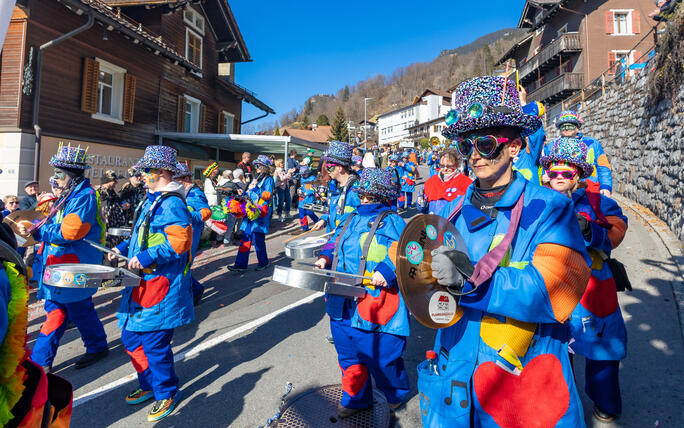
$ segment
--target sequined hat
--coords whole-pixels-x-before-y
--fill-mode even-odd
[[[138,170],[141,170],[145,168],[149,168],[165,170],[175,173],[176,171],[177,157],[177,151],[172,147],[160,145],[147,146],[143,156],[134,167]]]
[[[389,199],[394,199],[398,198],[398,187],[395,180],[396,174],[392,171],[387,169],[371,168],[365,168],[361,173],[357,186],[352,190],[360,194],[369,194]]]
[[[256,166],[259,166],[272,167],[273,163],[269,157],[265,155],[259,155],[255,161],[252,163]]]
[[[394,153],[390,155],[389,156],[388,160],[391,161],[397,161],[397,163],[400,159],[400,156],[398,154]]]
[[[362,166],[363,158],[359,156],[353,155],[352,158],[352,164],[358,166]]]
[[[66,146],[60,141],[56,154],[51,159],[49,163],[53,167],[85,170],[91,168],[87,163],[88,156],[87,155],[88,147],[82,149],[80,145],[77,147],[73,147],[70,143]]]
[[[211,164],[206,167],[203,171],[202,175],[206,177],[208,176],[214,171],[218,169],[218,165],[217,162],[212,162]]]
[[[332,163],[344,166],[350,166],[352,161],[353,147],[352,145],[344,142],[338,141],[331,141],[328,149],[322,154],[321,160]]]
[[[586,161],[587,157],[588,148],[584,142],[579,138],[565,137],[560,137],[553,140],[549,145],[548,155],[540,157],[539,163],[545,170],[549,170],[554,162],[564,162],[578,167],[581,178],[587,178],[593,173],[594,166]]]
[[[175,179],[186,177],[191,177],[192,173],[189,169],[186,163],[177,162],[176,167],[176,172],[173,177]]]
[[[575,125],[579,128],[581,128],[583,121],[576,112],[569,110],[560,113],[555,122],[556,127],[559,128],[562,124],[567,123],[571,123]]]
[[[445,137],[452,140],[467,132],[480,129],[506,126],[518,128],[523,136],[531,135],[541,127],[541,120],[536,116],[523,113],[518,92],[513,82],[502,77],[488,76],[483,76],[470,79],[461,83],[454,92],[455,108],[450,111],[445,118],[447,126],[442,132]]]
[[[304,165],[299,167],[299,174],[303,176],[307,176],[309,175],[311,171],[308,165]]]
[[[406,151],[402,153],[401,157],[402,159],[405,158],[409,158],[410,156],[410,152]]]

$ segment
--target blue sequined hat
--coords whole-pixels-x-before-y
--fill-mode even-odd
[[[352,158],[352,164],[356,166],[362,166],[363,160],[363,158],[359,156],[353,155]]]
[[[369,194],[392,200],[398,198],[398,187],[395,180],[396,174],[392,171],[387,169],[371,168],[366,168],[361,172],[357,187],[356,185],[352,190],[360,194]]]
[[[457,87],[453,95],[455,102],[455,108],[449,112],[445,118],[447,126],[442,132],[445,137],[452,140],[467,132],[480,129],[500,127],[504,126],[518,128],[523,136],[531,135],[541,127],[541,119],[537,116],[523,113],[518,91],[513,82],[502,77],[484,76],[470,79],[463,82]]]
[[[304,165],[299,167],[299,174],[303,176],[307,176],[311,172],[309,167],[308,165]]]
[[[351,144],[345,142],[339,141],[331,141],[328,149],[322,154],[321,160],[343,166],[350,166],[352,161],[353,147]]]
[[[558,137],[549,144],[550,148],[547,155],[540,158],[539,163],[547,172],[554,162],[563,162],[574,165],[579,168],[580,178],[588,178],[593,172],[594,166],[586,161],[587,157],[588,148],[584,142],[579,138],[565,137]]]
[[[272,167],[273,163],[269,157],[265,155],[259,155],[255,161],[252,163],[256,166],[259,166]]]
[[[71,146],[71,144],[65,145],[60,141],[56,154],[52,156],[51,160],[49,161],[49,165],[59,168],[65,168],[85,170],[91,168],[87,163],[88,156],[87,155],[88,147],[84,148]]]
[[[192,176],[192,172],[188,168],[187,164],[179,162],[176,165],[176,172],[173,177],[174,179],[179,178],[186,177],[190,177]]]
[[[400,156],[398,154],[394,153],[390,155],[389,156],[388,160],[391,161],[397,161],[397,163],[400,159]]]
[[[402,159],[405,158],[409,158],[410,156],[410,152],[406,151],[402,153],[401,157]]]
[[[143,156],[134,167],[139,170],[145,168],[149,168],[165,170],[175,173],[177,172],[177,151],[172,147],[160,145],[147,146]]]

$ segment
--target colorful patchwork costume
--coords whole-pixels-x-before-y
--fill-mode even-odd
[[[432,152],[428,154],[427,159],[427,165],[430,167],[429,172],[429,177],[431,177],[435,175],[439,172],[439,155],[438,151],[434,148],[433,148]]]
[[[347,183],[337,183],[333,180],[331,180],[330,190],[328,201],[329,205],[329,212],[321,217],[326,223],[328,233],[335,229],[345,215],[351,212],[361,204],[357,194],[351,191],[354,187],[358,185],[358,176],[352,172]],[[321,161],[328,163],[350,167],[351,161],[353,146],[347,143],[338,141],[331,141],[328,150],[321,156]]]
[[[401,167],[401,189],[404,199],[404,208],[407,209],[413,206],[413,194],[415,190],[417,168],[415,164],[409,160],[410,153],[405,151],[402,155],[403,164]]]
[[[435,214],[440,213],[443,207],[458,197],[464,195],[467,188],[473,181],[465,175],[460,173],[456,173],[448,180],[444,182],[442,173],[440,172],[426,180],[424,187],[424,192],[425,204],[422,211],[427,214]]]
[[[589,276],[588,257],[570,201],[558,193],[529,182],[520,174],[513,173],[513,178],[502,197],[495,205],[496,215],[492,218],[471,204],[475,183],[469,187],[464,197],[456,199],[444,208],[441,215],[450,219],[465,240],[469,259],[475,264],[502,241],[507,250],[491,275],[478,278],[474,292],[460,297],[456,314],[457,323],[438,331],[434,348],[438,356],[439,376],[429,372],[426,360],[418,366],[418,386],[423,427],[522,427],[535,426],[584,427],[583,412],[576,388],[567,349],[568,331],[564,324],[581,298]],[[525,135],[532,133],[540,126],[538,118],[522,113],[515,85],[499,77],[480,77],[463,82],[456,90],[456,109],[461,117],[443,132],[448,139],[455,134],[492,127],[515,126]],[[501,105],[502,95],[505,101],[505,113],[491,111],[482,115],[470,114],[473,104],[482,103],[488,110]],[[467,280],[463,292],[472,292],[473,284]]]
[[[546,133],[543,126],[540,126],[539,129],[527,137],[527,146],[520,152],[513,165],[514,169],[520,173],[524,178],[537,184],[542,184],[541,178],[542,172],[539,161],[544,145],[546,137]],[[542,104],[536,101],[534,101],[523,106],[523,112],[527,114],[541,118],[544,114],[544,108]]]
[[[337,271],[369,276],[375,271],[380,272],[387,282],[387,287],[366,286],[367,295],[357,300],[329,293],[326,297],[326,310],[330,318],[332,334],[342,374],[343,395],[340,405],[348,409],[359,409],[371,406],[373,402],[372,385],[368,375],[373,375],[376,387],[382,391],[390,404],[398,404],[404,401],[410,390],[409,380],[401,357],[406,347],[406,338],[409,334],[408,311],[398,289],[394,264],[389,255],[395,251],[397,242],[405,225],[405,221],[392,210],[389,201],[396,198],[396,189],[390,171],[367,167],[362,173],[359,186],[354,191],[382,196],[383,202],[357,206],[356,210],[346,216],[322,251],[320,257],[326,260],[326,266]]]

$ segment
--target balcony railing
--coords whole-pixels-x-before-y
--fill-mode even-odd
[[[557,61],[561,54],[568,54],[582,51],[582,45],[579,33],[566,33],[552,42],[518,68],[519,79],[521,83],[525,83],[538,77],[536,71],[540,67],[542,73],[549,68],[558,65]]]
[[[564,73],[550,81],[528,95],[528,99],[538,101],[547,105],[551,105],[569,96],[576,91],[581,89],[584,85],[584,73]]]

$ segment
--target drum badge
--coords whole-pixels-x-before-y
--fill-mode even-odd
[[[73,273],[69,272],[64,272],[62,275],[62,281],[65,285],[73,283],[74,277]]]
[[[79,286],[81,286],[85,284],[87,279],[86,275],[82,273],[74,276],[74,283]]]
[[[45,281],[49,281],[51,277],[51,272],[50,270],[46,270],[44,274],[43,280]]]
[[[424,254],[421,246],[418,242],[414,241],[410,241],[406,247],[406,256],[409,262],[416,265],[420,264],[422,262]]]
[[[52,274],[52,279],[54,283],[56,283],[60,281],[61,277],[61,275],[59,271],[53,271]]]
[[[434,240],[437,238],[437,233],[436,229],[433,225],[428,225],[426,228],[426,232],[429,239]]]
[[[444,235],[444,243],[449,249],[454,250],[456,246],[456,240],[454,236],[451,232],[446,232]]]

